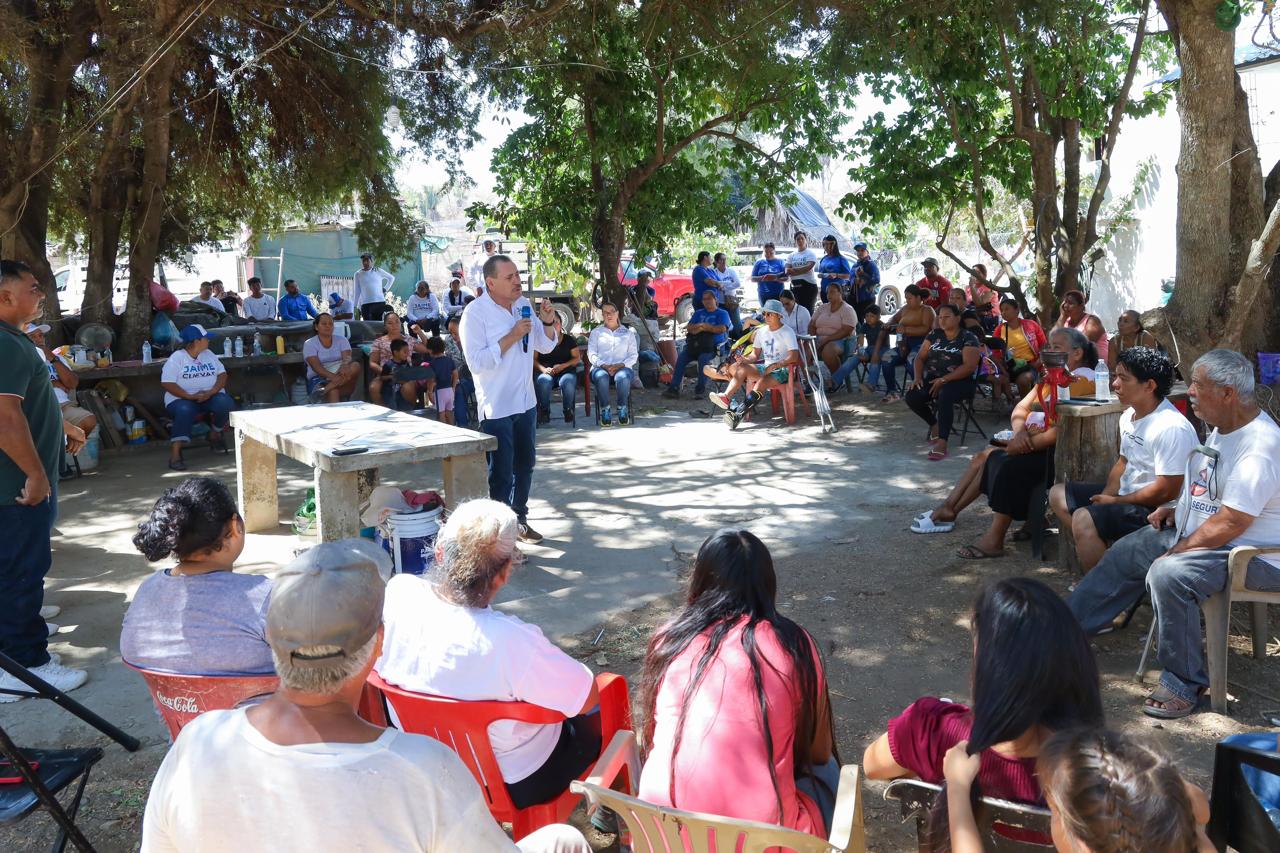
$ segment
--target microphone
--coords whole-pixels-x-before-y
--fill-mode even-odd
[[[523,320],[527,320],[531,319],[532,315],[531,307],[528,305],[524,305],[521,310],[521,316]],[[523,352],[528,353],[529,335],[526,333],[523,338],[522,343]]]

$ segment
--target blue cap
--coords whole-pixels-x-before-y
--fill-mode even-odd
[[[762,307],[762,313],[774,313],[782,317],[786,317],[785,309],[780,301],[776,299],[768,299]]]
[[[331,306],[338,306],[343,300],[341,296],[338,292],[332,292],[329,296],[329,302]]]
[[[192,324],[183,328],[180,332],[180,338],[185,345],[201,339],[213,339],[215,336],[211,334],[202,326],[198,324]]]
[[[863,242],[855,243],[853,247],[855,251],[864,250],[868,249],[867,243]]]

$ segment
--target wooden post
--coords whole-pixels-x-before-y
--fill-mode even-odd
[[[1055,447],[1055,482],[1106,482],[1108,474],[1118,458],[1119,448],[1119,419],[1126,407],[1118,402],[1103,405],[1091,406],[1064,404],[1058,405],[1057,439]],[[1079,564],[1070,530],[1066,529],[1059,533],[1059,567],[1079,574]]]

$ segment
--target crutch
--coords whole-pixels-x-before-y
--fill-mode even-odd
[[[834,422],[833,413],[828,400],[818,367],[819,359],[816,347],[816,339],[813,335],[797,335],[800,345],[800,349],[802,364],[802,372],[805,382],[812,392],[816,408],[824,433],[836,432],[837,428]],[[814,366],[814,370],[818,375],[818,382],[814,381],[810,373],[810,363]]]

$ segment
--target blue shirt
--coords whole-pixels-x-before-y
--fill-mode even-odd
[[[727,341],[727,330],[733,326],[731,319],[727,311],[722,308],[717,308],[711,312],[703,308],[696,309],[690,319],[690,323],[699,324],[720,325],[726,328],[724,333],[715,334],[714,340],[718,347]]]
[[[832,277],[832,274],[846,274],[851,276],[853,267],[843,255],[830,256],[824,255],[820,260],[817,266],[817,273],[820,277],[820,284],[823,303],[827,301],[826,293],[827,287],[834,284],[843,288],[849,283],[849,279],[837,278]]]
[[[693,300],[695,305],[702,305],[702,293],[707,290],[714,291],[718,305],[724,303],[723,291],[720,286],[721,280],[718,272],[711,267],[704,267],[700,265],[695,265],[692,271],[693,293]]]
[[[453,374],[458,367],[452,358],[447,355],[432,355],[429,365],[435,375],[437,389],[453,388]]]
[[[300,293],[281,296],[278,302],[280,320],[299,321],[305,320],[309,317],[313,319],[317,317],[318,313],[307,296]]]
[[[785,262],[780,258],[769,259],[761,258],[753,265],[752,276],[776,275],[781,276],[785,273]],[[757,282],[758,297],[761,304],[770,299],[776,299],[786,287],[786,282],[782,280]]]
[[[855,265],[856,271],[861,272],[862,277],[855,295],[855,302],[861,303],[874,301],[878,293],[880,282],[880,272],[876,263],[869,257],[858,260]]]

